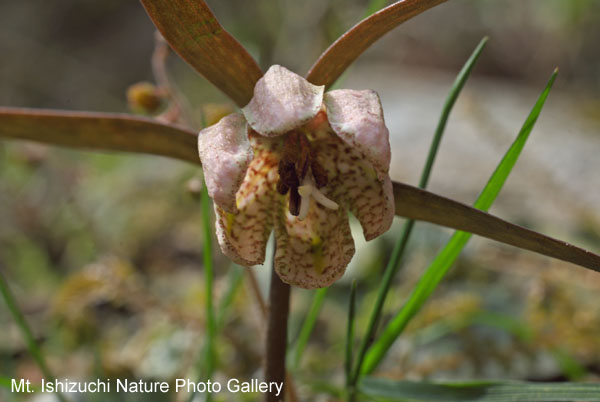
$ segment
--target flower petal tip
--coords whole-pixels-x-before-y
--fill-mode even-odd
[[[253,158],[253,151],[247,135],[247,126],[243,115],[236,113],[224,117],[216,124],[200,131],[198,138],[198,149],[204,172],[205,182],[209,194],[216,204],[228,212],[236,212],[236,194],[242,183],[249,165]]]
[[[254,95],[251,101],[242,110],[250,126],[257,132],[265,136],[277,136],[303,125],[315,117],[321,108],[325,86],[315,86],[300,76],[279,65],[273,65],[257,83],[254,89]]]
[[[356,149],[370,162],[377,173],[377,177],[381,180],[388,174],[391,158],[391,151],[389,141],[389,132],[385,124],[383,113],[379,97],[374,90],[354,90],[344,89],[331,91],[324,95],[324,103],[327,109],[327,116],[332,129],[347,144]]]

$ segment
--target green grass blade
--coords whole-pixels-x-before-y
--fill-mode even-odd
[[[206,303],[205,307],[206,321],[206,327],[205,342],[198,366],[200,368],[201,376],[205,381],[210,380],[215,369],[216,363],[215,340],[217,325],[213,303],[213,282],[214,276],[212,250],[212,227],[211,223],[212,219],[211,207],[211,203],[206,186],[204,184],[201,195],[201,206],[204,241],[203,248],[203,260],[204,270]],[[207,393],[205,400],[209,402],[212,398],[210,393]],[[191,393],[189,400],[191,402],[195,399],[195,393]]]
[[[229,272],[228,287],[220,302],[218,309],[216,326],[219,331],[225,323],[225,319],[235,297],[243,282],[244,276],[243,268],[235,264],[231,264]]]
[[[350,386],[351,382],[351,378],[353,363],[353,350],[354,336],[355,320],[356,298],[356,280],[354,280],[352,284],[349,301],[348,316],[346,339],[345,352],[345,365],[346,387]]]
[[[203,186],[201,200],[204,240],[203,259],[204,267],[206,302],[206,325],[207,329],[206,340],[206,354],[205,379],[210,380],[214,371],[216,363],[215,343],[216,327],[215,313],[213,306],[213,281],[214,277],[212,251],[212,234],[213,232],[211,223],[212,219],[211,208],[211,203],[206,186]],[[210,400],[208,396],[206,400]]]
[[[381,336],[369,350],[365,358],[361,373],[365,374],[373,371],[397,337],[401,334],[405,327],[424,304],[457,258],[471,236],[470,233],[457,231],[429,267],[416,286],[408,300],[401,310],[387,326]],[[515,140],[492,175],[487,184],[475,203],[473,207],[486,211],[488,210],[497,196],[515,164],[536,121],[541,111],[557,75],[557,70],[555,70],[546,87],[538,99]]]
[[[29,352],[42,372],[45,378],[50,379],[54,379],[56,378],[52,373],[40,348],[22,312],[19,308],[17,303],[4,276],[0,272],[0,292],[2,295],[8,309],[19,329]],[[66,402],[65,398],[62,394],[57,392],[55,394],[61,402]]]
[[[4,388],[11,389],[11,379],[3,377],[0,377],[0,387]]]
[[[459,383],[436,383],[401,381],[395,381],[368,377],[360,382],[362,392],[366,395],[383,400],[394,400],[464,402],[492,402],[515,401],[541,402],[546,401],[600,401],[600,384],[584,383],[546,383],[499,381]]]
[[[325,298],[328,288],[322,288],[317,290],[316,290],[308,313],[305,319],[299,334],[294,351],[293,366],[294,368],[298,368],[303,354],[316,322]]]
[[[378,291],[377,298],[370,317],[366,333],[360,346],[356,368],[354,372],[353,385],[357,381],[366,352],[375,334],[385,301],[394,278],[398,271],[400,262],[415,224],[414,220],[407,220],[404,224],[399,238],[393,250]],[[420,189],[426,187],[430,177],[432,169],[450,113],[458,97],[488,41],[488,37],[484,37],[473,52],[459,73],[453,84],[443,107],[438,124],[435,131],[424,168],[423,168],[419,184]]]

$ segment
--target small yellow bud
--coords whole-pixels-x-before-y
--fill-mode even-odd
[[[163,103],[156,87],[152,84],[148,82],[140,82],[130,86],[127,91],[127,98],[129,106],[131,110],[138,113],[151,114],[156,113]]]

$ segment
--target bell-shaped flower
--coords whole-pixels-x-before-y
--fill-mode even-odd
[[[348,210],[360,221],[366,239],[371,240],[389,229],[395,213],[391,181],[388,174],[390,162],[389,132],[385,125],[379,97],[373,90],[336,90],[324,93],[324,87],[314,85],[283,67],[275,65],[257,82],[252,100],[240,112],[229,115],[199,133],[198,145],[208,191],[215,203],[217,235],[221,250],[238,264],[249,266],[264,263],[266,245],[272,229],[276,238],[275,270],[284,282],[306,288],[327,287],[342,276],[355,251],[348,218]]]

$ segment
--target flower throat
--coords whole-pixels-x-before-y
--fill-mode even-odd
[[[284,195],[289,192],[289,210],[290,214],[302,220],[308,215],[311,197],[319,204],[329,209],[338,210],[338,204],[326,197],[319,189],[327,185],[328,181],[327,172],[317,161],[309,141],[305,134],[294,130],[286,134],[282,155],[278,168],[279,174],[279,180],[277,184],[277,189],[280,194]]]

